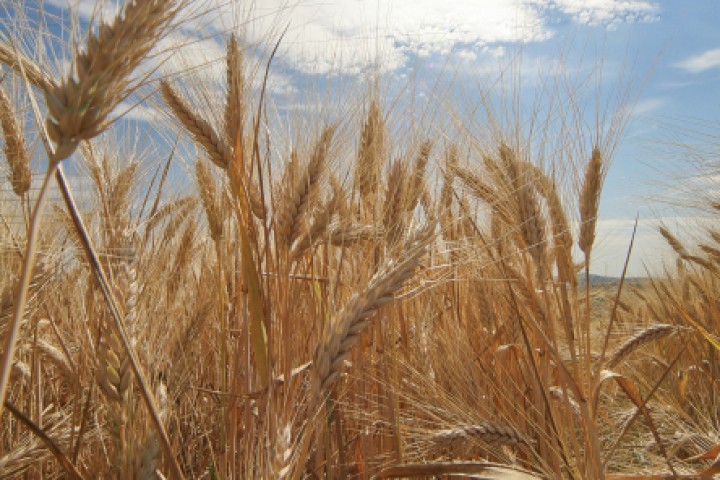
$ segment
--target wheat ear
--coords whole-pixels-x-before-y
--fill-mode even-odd
[[[328,127],[323,132],[316,145],[310,161],[302,174],[297,178],[287,177],[290,183],[283,193],[282,197],[278,201],[278,207],[275,220],[275,225],[278,244],[284,248],[289,248],[294,240],[299,236],[300,230],[299,226],[302,219],[313,208],[314,200],[318,193],[321,176],[325,169],[328,151],[334,132],[334,128]]]
[[[371,199],[376,191],[385,151],[385,123],[378,103],[374,100],[370,106],[365,123],[362,127],[358,157],[356,161],[354,177],[355,187],[363,200],[367,205],[373,205]]]
[[[435,443],[444,446],[451,446],[461,441],[474,441],[478,440],[489,445],[525,445],[529,442],[524,436],[514,429],[508,426],[485,422],[475,424],[467,425],[450,429],[441,430],[433,433],[432,438]]]
[[[4,152],[11,171],[11,184],[14,192],[18,197],[22,197],[30,189],[31,183],[30,157],[29,157],[24,137],[18,121],[14,113],[10,99],[0,85],[0,126],[2,127],[4,139]]]
[[[637,349],[646,344],[666,337],[678,331],[680,327],[673,325],[659,324],[650,327],[638,333],[630,338],[617,349],[607,362],[607,368],[613,368],[623,360],[633,353]]]
[[[101,24],[95,32],[89,34],[84,52],[76,52],[73,64],[73,72],[60,83],[46,91],[46,101],[50,116],[46,123],[49,137],[56,143],[55,162],[67,158],[76,148],[80,140],[93,138],[108,126],[107,117],[118,104],[127,97],[134,88],[129,76],[147,55],[170,25],[180,6],[180,0],[130,0],[111,23]]]
[[[220,200],[214,180],[209,170],[200,158],[196,162],[196,177],[201,200],[206,216],[212,240],[216,242],[222,237],[223,231],[223,221]]]
[[[237,135],[242,135],[243,128],[242,121],[243,109],[244,77],[242,74],[242,53],[236,36],[233,33],[228,40],[226,58],[227,95],[224,116],[225,137],[234,147]]]
[[[373,277],[364,289],[354,294],[343,309],[327,323],[316,350],[313,363],[311,391],[313,406],[318,405],[323,396],[327,394],[339,375],[344,361],[347,358],[362,332],[367,328],[370,319],[380,307],[393,301],[393,295],[413,274],[415,269],[419,264],[431,237],[432,228],[428,227],[417,233],[407,246],[404,256],[389,260]]]
[[[4,64],[13,69],[18,76],[26,78],[28,82],[46,92],[55,85],[54,83],[37,64],[23,55],[15,49],[0,41],[0,63]]]
[[[599,201],[602,185],[602,170],[603,162],[601,153],[598,147],[594,147],[591,158],[587,166],[580,196],[580,215],[581,223],[578,244],[580,248],[587,257],[589,257],[595,237],[595,231]]]
[[[196,115],[187,102],[168,81],[161,81],[161,92],[164,99],[168,106],[179,121],[196,142],[204,148],[210,159],[214,163],[223,170],[227,169],[233,156],[231,149],[218,135],[211,125],[205,120]]]

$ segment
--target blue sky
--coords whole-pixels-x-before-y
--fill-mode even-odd
[[[591,71],[595,76],[587,90],[600,86],[607,96],[631,82],[638,101],[612,163],[603,195],[594,271],[601,274],[619,275],[636,213],[643,221],[630,274],[643,274],[645,264],[655,271],[665,251],[652,226],[659,217],[672,229],[688,224],[698,213],[669,208],[657,199],[679,195],[666,187],[680,174],[685,185],[713,186],[691,177],[683,161],[691,150],[676,147],[675,142],[719,152],[717,139],[700,133],[718,134],[720,115],[720,3],[716,0],[668,1],[638,0],[300,0],[296,1],[270,0],[216,4],[203,0],[202,6],[217,5],[201,22],[189,24],[166,42],[187,42],[184,65],[170,60],[165,66],[180,71],[183,66],[209,66],[204,76],[221,84],[223,80],[224,31],[240,23],[245,42],[267,48],[288,25],[269,80],[273,101],[281,108],[295,108],[308,99],[307,87],[324,89],[330,84],[361,84],[369,73],[381,73],[387,98],[391,99],[412,85],[413,103],[438,94],[438,87],[453,89],[442,94],[454,101],[476,102],[477,87],[497,79],[502,66],[516,65],[523,85],[520,102],[524,108],[531,105],[539,87],[539,70],[547,74],[561,58],[564,70],[577,79]],[[94,12],[95,1],[70,1],[70,5],[86,19]],[[60,14],[68,9],[68,0],[46,0],[45,9]],[[138,108],[134,113],[140,119],[147,111]],[[113,11],[115,3],[107,2],[107,11]],[[592,111],[591,101],[582,105]],[[678,229],[687,235],[686,226]]]

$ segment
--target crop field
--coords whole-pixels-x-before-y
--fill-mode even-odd
[[[587,124],[584,93],[562,82],[547,90],[552,110],[509,115],[488,101],[482,116],[470,117],[448,95],[432,104],[433,114],[411,122],[403,103],[369,73],[368,87],[349,91],[340,108],[323,108],[323,91],[315,109],[281,110],[272,96],[274,47],[283,43],[283,30],[253,52],[238,28],[222,36],[222,82],[209,82],[201,69],[164,70],[184,49],[168,45],[190,16],[183,0],[131,0],[88,23],[23,12],[22,1],[4,9],[0,56],[0,479],[340,479],[351,478],[620,479],[711,478],[720,471],[720,296],[720,230],[708,223],[693,242],[662,226],[654,232],[673,252],[661,274],[636,279],[619,270],[608,281],[591,282],[602,188],[628,117],[629,92]],[[720,218],[720,204],[699,191],[705,209]],[[147,119],[139,129],[127,108]],[[628,258],[639,247],[626,238]]]

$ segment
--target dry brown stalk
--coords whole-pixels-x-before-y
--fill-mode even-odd
[[[2,127],[4,139],[4,151],[11,173],[10,181],[14,192],[18,197],[21,197],[30,190],[32,174],[30,167],[30,159],[22,130],[19,122],[14,113],[11,101],[2,87],[0,85],[0,126]]]
[[[36,465],[51,458],[52,454],[47,447],[38,437],[33,434],[28,432],[22,436],[12,449],[6,452],[0,459],[0,477],[5,479],[18,478],[25,478],[24,475],[31,466]],[[45,419],[45,423],[53,423],[52,427],[46,430],[46,434],[53,439],[56,444],[64,446],[71,441],[72,430],[56,417],[54,418]]]
[[[276,213],[275,224],[278,245],[288,249],[301,232],[301,222],[306,215],[311,212],[315,205],[320,190],[319,185],[321,178],[326,166],[328,150],[334,133],[334,128],[328,127],[323,132],[315,147],[314,152],[308,164],[301,175],[296,178],[288,178],[293,182],[280,192],[282,196],[277,200],[278,206]]]
[[[595,231],[600,195],[602,187],[602,170],[603,164],[602,155],[598,147],[594,147],[590,160],[587,165],[580,195],[580,218],[581,222],[578,243],[579,247],[587,257],[589,257],[595,237]]]
[[[451,145],[448,149],[445,155],[446,161],[445,169],[443,172],[443,184],[441,189],[439,202],[440,214],[440,219],[446,219],[451,215],[453,195],[454,191],[453,185],[454,179],[456,175],[455,170],[457,168],[458,158],[458,153],[456,145]]]
[[[107,117],[118,104],[127,97],[134,87],[129,77],[154,46],[173,21],[181,4],[181,0],[130,0],[112,22],[101,24],[95,32],[89,33],[84,52],[76,51],[72,73],[56,86],[46,91],[46,101],[50,116],[47,121],[48,136],[57,144],[53,161],[59,161],[71,155],[81,140],[92,138],[104,130],[109,124]]]
[[[637,349],[646,344],[666,337],[680,330],[680,327],[674,325],[658,324],[650,327],[638,333],[623,343],[607,361],[607,368],[613,368],[623,360],[633,353]]]
[[[481,441],[489,445],[524,445],[528,444],[528,440],[519,432],[511,427],[487,422],[484,422],[476,424],[463,426],[450,429],[441,430],[433,433],[432,438],[435,443],[445,446],[450,446],[461,441]]]
[[[336,316],[326,323],[314,356],[311,385],[311,404],[313,408],[319,405],[323,397],[328,394],[339,375],[345,359],[347,358],[362,332],[367,328],[370,319],[380,307],[393,301],[393,294],[412,276],[424,253],[432,234],[432,228],[428,227],[418,233],[409,241],[403,257],[391,259],[374,275],[365,288],[355,293],[344,307]]]
[[[168,81],[161,81],[161,93],[166,103],[183,126],[196,142],[202,146],[208,155],[210,160],[220,168],[226,170],[230,164],[233,157],[232,149],[220,138],[209,122],[203,119],[194,112],[186,101]]]

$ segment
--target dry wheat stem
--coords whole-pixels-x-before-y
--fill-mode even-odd
[[[127,356],[141,394],[153,424],[159,436],[165,453],[169,461],[173,478],[180,480],[185,479],[175,456],[166,431],[152,395],[128,337],[123,318],[106,276],[78,209],[64,175],[62,165],[57,163],[53,165],[56,171],[56,178],[65,202],[83,246],[85,252],[91,265],[91,269],[109,308],[116,332],[122,344],[123,351]]]
[[[37,240],[40,233],[40,220],[49,190],[49,185],[56,167],[51,165],[44,179],[31,216],[31,220],[22,267],[14,301],[14,312],[9,324],[4,343],[2,362],[0,366],[0,414],[1,416],[7,395],[7,388],[18,338],[25,313],[25,308],[27,303],[30,283],[33,275],[35,254],[37,249]]]

